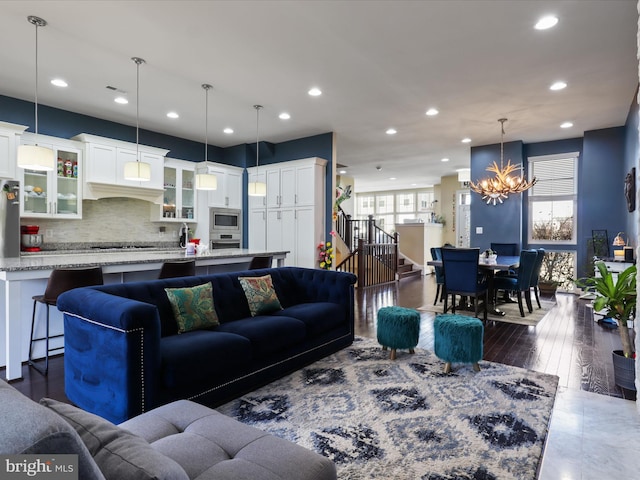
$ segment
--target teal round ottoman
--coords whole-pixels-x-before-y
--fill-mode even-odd
[[[474,371],[481,371],[478,362],[483,357],[483,336],[484,330],[482,322],[477,318],[454,314],[442,314],[436,316],[434,323],[434,351],[437,357],[446,362],[444,372],[448,374],[451,370],[452,362],[463,363],[472,363]]]
[[[411,354],[415,353],[414,348],[418,343],[420,324],[420,315],[417,310],[394,306],[380,308],[377,315],[377,340],[382,345],[384,350],[391,348],[390,356],[391,360],[396,360],[396,349],[408,349]]]

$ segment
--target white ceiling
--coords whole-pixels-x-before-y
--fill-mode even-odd
[[[223,147],[256,141],[255,103],[265,106],[260,116],[260,140],[279,142],[332,131],[337,135],[337,162],[348,166],[358,191],[419,187],[439,183],[439,178],[469,164],[470,146],[500,142],[499,118],[507,117],[505,141],[522,140],[526,143],[583,136],[583,131],[624,125],[638,80],[636,53],[637,8],[635,0],[385,1],[0,1],[0,94],[33,101],[35,28],[25,19],[29,14],[43,17],[49,25],[39,30],[39,103],[135,126],[136,67],[130,58],[137,55],[148,61],[140,70],[140,128],[205,142],[205,95],[202,82],[215,86],[209,95],[209,143]],[[532,24],[549,12],[559,17],[559,24],[549,31],[535,31]],[[129,92],[129,105],[117,105],[107,84]],[[58,75],[70,83],[67,89],[54,88],[48,81]],[[560,78],[569,84],[565,91],[551,92],[548,86]],[[316,85],[325,93],[312,98],[305,92]],[[442,112],[433,118],[424,114],[430,106]],[[171,109],[181,114],[177,121],[165,117]],[[567,119],[575,124],[570,130],[558,128]],[[284,110],[293,118],[284,122],[277,117]],[[384,134],[389,126],[399,130],[395,137]],[[232,136],[221,133],[228,125],[236,131]],[[472,137],[472,144],[461,144],[462,137]]]

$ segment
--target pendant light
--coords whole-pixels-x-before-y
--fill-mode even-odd
[[[50,171],[54,170],[56,164],[54,150],[37,145],[38,127],[38,27],[43,27],[48,24],[44,19],[34,16],[28,16],[27,20],[34,25],[36,30],[35,41],[35,135],[36,145],[22,145],[18,147],[17,156],[17,165],[21,168],[40,171]]]
[[[514,173],[523,168],[520,164],[512,164],[510,159],[505,166],[503,159],[504,155],[504,124],[508,119],[502,118],[497,121],[501,124],[500,167],[495,160],[486,170],[495,173],[494,178],[488,178],[475,182],[469,181],[470,189],[482,196],[482,200],[486,200],[487,204],[493,203],[494,206],[498,203],[503,203],[503,199],[507,199],[509,194],[514,194],[521,193],[531,188],[536,182],[535,176],[529,183],[522,172],[517,177]]]
[[[256,110],[256,171],[255,173],[256,181],[248,183],[248,196],[266,196],[266,183],[257,181],[258,179],[259,153],[259,112],[263,107],[260,105],[253,105]]]
[[[205,91],[205,160],[196,168],[196,172],[202,172],[200,173],[196,173],[195,179],[196,189],[203,190],[217,190],[217,176],[213,174],[208,173],[208,94],[210,89],[213,88],[211,84],[202,84],[202,87]]]
[[[124,166],[124,179],[132,181],[150,181],[151,177],[151,171],[150,164],[145,162],[140,162],[139,147],[139,76],[140,65],[146,63],[144,59],[137,57],[132,57],[132,61],[136,64],[137,75],[136,82],[136,161],[127,162]]]

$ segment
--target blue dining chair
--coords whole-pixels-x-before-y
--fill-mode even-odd
[[[441,303],[445,297],[444,278],[443,267],[434,266],[437,290],[436,295],[434,301],[435,306],[440,298]],[[430,248],[432,260],[442,260],[441,247],[432,247]]]
[[[491,242],[491,249],[499,256],[518,256],[520,252],[519,244],[515,243],[501,243]],[[514,269],[511,269],[507,271],[500,271],[496,273],[496,277],[507,276],[516,276],[518,272],[518,268]],[[509,291],[505,290],[504,293],[504,302],[513,302],[509,295]]]
[[[540,273],[545,254],[546,253],[544,248],[537,249],[537,254],[536,261],[533,268],[531,279],[531,288],[533,288],[538,308],[541,308],[539,297],[539,290],[538,286]]]
[[[519,256],[519,245],[516,243],[497,243],[491,242],[491,250],[495,251],[498,256]]]
[[[488,291],[488,287],[486,277],[478,274],[478,267],[480,251],[479,248],[441,248],[443,266],[445,295],[444,304],[444,312],[446,313],[448,309],[448,296],[452,295],[452,312],[455,313],[456,301],[455,297],[458,295],[474,298],[475,316],[478,317],[478,307],[480,298],[484,298],[484,311],[483,320],[487,321]]]
[[[533,311],[530,292],[532,274],[538,254],[536,250],[522,250],[520,253],[520,259],[518,273],[516,277],[508,276],[496,276],[493,281],[494,293],[501,289],[507,291],[515,291],[517,294],[518,303],[521,316],[525,316],[522,300],[522,294],[524,292],[528,310],[530,313]]]

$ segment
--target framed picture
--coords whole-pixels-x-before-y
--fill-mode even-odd
[[[635,185],[636,169],[634,166],[625,178],[625,184],[624,189],[628,210],[629,212],[633,212],[635,210],[636,192]]]

